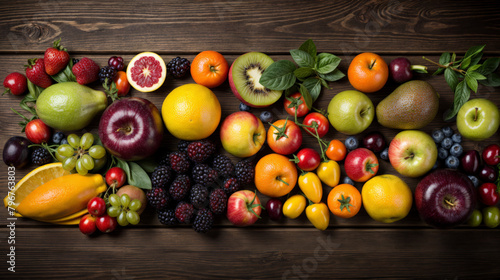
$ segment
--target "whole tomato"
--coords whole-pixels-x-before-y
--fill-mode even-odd
[[[309,110],[301,93],[297,92],[285,98],[284,103],[284,108],[288,114],[292,115],[290,116],[295,116],[295,112],[297,113],[297,117],[302,117],[306,115],[309,111]]]
[[[297,154],[294,161],[301,170],[306,171],[312,171],[316,169],[320,164],[321,163],[321,159],[319,154],[316,150],[309,148],[302,148]]]
[[[345,144],[341,141],[337,139],[335,139],[330,141],[326,151],[325,152],[326,156],[330,159],[336,161],[343,161],[347,153],[347,150]]]
[[[499,193],[497,191],[497,186],[493,183],[482,183],[484,184],[480,185],[478,189],[481,202],[488,206],[493,206],[497,204],[500,199]]]
[[[285,119],[281,119],[274,122],[270,127],[267,134],[267,142],[270,148],[275,152],[279,154],[286,155],[292,154],[299,148],[302,143],[302,133],[298,125],[295,124],[295,122]]]
[[[28,123],[25,128],[26,137],[33,143],[38,144],[42,143],[46,143],[51,139],[51,135],[52,133],[51,128],[45,124],[42,120],[38,119],[34,119],[29,122]]]
[[[362,198],[359,190],[355,187],[349,184],[340,184],[333,188],[330,192],[327,199],[327,203],[330,210],[334,215],[339,217],[346,218],[350,218],[354,216],[358,213],[361,208],[362,204]]]
[[[313,113],[310,113],[304,118],[303,125],[309,126],[311,127],[304,127],[304,129],[308,130],[312,135],[316,135],[315,130],[316,127],[318,135],[321,138],[325,136],[327,133],[329,129],[329,125],[330,125],[328,120],[325,116],[320,113],[316,112],[311,112]]]
[[[126,96],[128,93],[130,89],[130,85],[128,81],[126,72],[122,71],[118,71],[114,79],[117,89],[118,90],[117,95],[121,97],[122,96]]]

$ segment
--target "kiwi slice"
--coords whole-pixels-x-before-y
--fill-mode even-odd
[[[238,57],[231,66],[229,73],[229,83],[233,93],[240,101],[249,106],[254,107],[265,107],[270,105],[277,101],[282,95],[283,91],[271,90],[265,87],[259,83],[260,78],[265,69],[275,61],[264,53],[256,52],[249,52]]]

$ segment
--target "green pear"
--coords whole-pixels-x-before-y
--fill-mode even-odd
[[[38,116],[44,123],[53,128],[58,130],[67,131],[80,130],[87,126],[97,114],[101,112],[106,108],[108,103],[106,94],[101,91],[94,90],[86,86],[73,82],[65,82],[52,85],[45,89],[37,99],[35,108]]]
[[[428,82],[417,80],[413,80],[403,84],[398,87],[389,95],[382,100],[376,107],[376,114],[378,122],[383,126],[390,128],[407,130],[410,129],[419,129],[424,127],[430,123],[435,117],[439,109],[439,96],[433,87]]]

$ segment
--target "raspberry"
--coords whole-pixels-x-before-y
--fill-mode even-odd
[[[212,212],[210,210],[206,209],[203,209],[199,210],[195,218],[192,226],[195,231],[201,233],[205,233],[211,230],[213,226],[214,222],[214,216]]]
[[[214,154],[216,150],[216,148],[213,142],[207,139],[196,141],[190,143],[187,147],[187,153],[190,159],[196,163],[200,163],[204,162]]]
[[[220,154],[215,156],[212,162],[212,164],[213,168],[217,171],[220,176],[225,177],[225,178],[230,176],[233,175],[234,171],[235,171],[235,167],[230,158],[224,155]]]
[[[245,159],[240,161],[235,165],[235,171],[236,177],[242,186],[243,185],[249,185],[253,183],[254,182],[255,170],[253,162],[249,159]]]
[[[161,223],[165,225],[174,225],[178,224],[178,222],[175,216],[175,209],[166,208],[164,209],[158,210],[157,215],[158,213],[158,218],[160,222]]]
[[[238,180],[236,178],[232,177],[227,179],[226,179],[223,184],[222,188],[226,193],[228,196],[237,191],[240,190],[240,184]]]
[[[187,224],[190,223],[194,215],[194,209],[193,205],[184,201],[178,203],[175,210],[175,216],[177,220],[181,223]]]
[[[171,167],[169,166],[164,165],[160,165],[156,167],[151,175],[152,186],[155,187],[160,187],[165,189],[170,182],[172,177],[171,173],[172,173]]]
[[[32,153],[31,155],[31,159],[32,163],[33,163],[40,166],[51,162],[52,161],[52,157],[49,151],[42,147],[36,147]]]
[[[146,195],[149,203],[152,206],[156,209],[162,209],[168,206],[169,203],[171,199],[166,190],[165,189],[156,187],[157,188],[152,188],[151,190],[147,191]]]
[[[222,214],[225,212],[227,204],[227,196],[224,190],[220,189],[214,189],[210,194],[209,198],[209,202],[210,208],[214,214]]]
[[[188,145],[192,142],[190,141],[184,140],[180,140],[177,145],[178,152],[179,151],[184,152],[188,151],[187,150]]]
[[[189,72],[190,68],[190,61],[185,58],[177,57],[168,62],[167,65],[167,72],[173,76],[175,78],[181,78],[183,77]]]
[[[190,195],[190,201],[193,205],[195,208],[200,209],[205,208],[205,206],[208,200],[209,192],[208,188],[200,184],[196,184],[191,188]]]
[[[107,82],[106,85],[110,85],[114,78],[115,78],[117,71],[116,69],[110,66],[105,66],[100,69],[99,73],[98,73],[101,84],[104,84],[107,78]]]
[[[202,163],[195,165],[192,171],[192,177],[195,183],[201,184],[208,187],[216,181],[218,177],[218,174],[216,170],[203,163]]]
[[[170,164],[173,170],[180,174],[186,173],[189,169],[190,165],[189,159],[186,153],[177,151],[178,152],[172,152],[169,157],[170,159]]]
[[[181,174],[176,177],[170,186],[169,191],[170,194],[173,199],[177,201],[180,201],[187,197],[190,191],[191,185],[191,181],[187,175],[183,175]]]

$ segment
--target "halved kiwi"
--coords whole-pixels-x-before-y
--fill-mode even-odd
[[[254,107],[265,107],[270,105],[277,101],[282,95],[283,91],[271,90],[265,87],[259,83],[260,78],[265,69],[271,65],[274,61],[270,57],[263,53],[257,52],[249,52],[238,57],[231,66],[228,79],[232,92],[240,101],[249,106]]]

